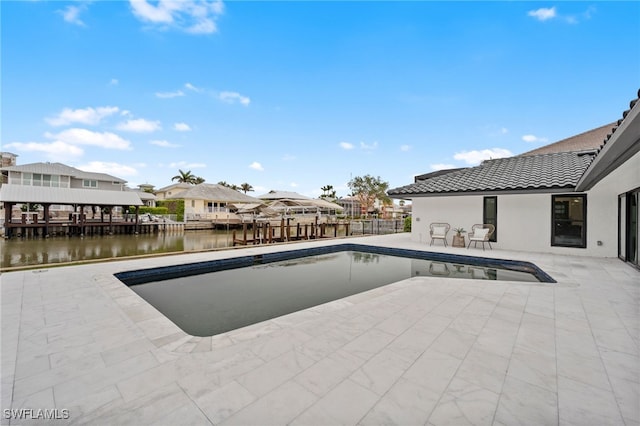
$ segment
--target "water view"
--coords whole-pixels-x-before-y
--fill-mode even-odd
[[[1,268],[35,265],[50,264],[87,260],[116,258],[159,253],[184,252],[230,247],[232,243],[232,231],[222,230],[209,230],[207,231],[192,231],[174,234],[170,233],[83,237],[54,237],[46,239],[39,238],[27,239],[14,238],[9,240],[0,240]]]

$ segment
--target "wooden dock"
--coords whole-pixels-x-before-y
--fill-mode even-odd
[[[168,232],[184,232],[184,224],[172,222],[137,222],[129,220],[121,220],[105,221],[98,219],[64,220],[43,221],[35,216],[16,222],[4,223],[5,239],[14,237],[31,238],[57,236],[84,236],[126,234],[144,234]]]
[[[299,223],[291,224],[291,219],[281,219],[279,224],[271,222],[261,222],[243,223],[241,231],[233,231],[233,245],[253,245],[292,241],[308,240],[322,238],[337,238],[339,226],[344,228],[344,235],[349,235],[349,222],[319,223],[318,222],[301,224]]]

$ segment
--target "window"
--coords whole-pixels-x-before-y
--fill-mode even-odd
[[[191,200],[191,206],[192,208],[195,207],[195,200]]]
[[[59,176],[57,175],[52,175],[51,178],[51,187],[59,187]]]
[[[85,179],[84,181],[83,179],[83,187],[93,188],[97,188],[97,181],[95,180],[89,180]]]
[[[32,173],[23,173],[22,176],[22,185],[26,185],[31,186]]]
[[[42,186],[49,187],[51,186],[51,175],[47,174],[44,174],[42,177]]]
[[[495,226],[495,230],[488,241],[497,242],[497,234],[498,230],[497,221],[497,197],[493,196],[489,197],[483,197],[483,224],[491,224]]]
[[[43,175],[34,173],[33,176],[33,181],[32,185],[35,186],[42,186],[42,176]]]
[[[551,245],[556,246],[586,248],[586,195],[554,195],[552,198],[552,228]]]

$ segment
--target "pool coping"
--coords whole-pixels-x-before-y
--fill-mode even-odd
[[[511,270],[531,274],[543,283],[558,283],[552,277],[532,262],[515,260],[464,255],[411,249],[393,248],[353,243],[342,243],[333,245],[300,249],[287,250],[271,253],[259,254],[183,264],[133,270],[117,273],[113,275],[128,286],[182,277],[265,264],[310,256],[329,254],[344,251],[359,251],[369,253],[405,257],[416,259],[442,262],[457,263],[465,265]]]

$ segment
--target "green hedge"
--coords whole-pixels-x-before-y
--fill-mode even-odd
[[[170,210],[166,207],[151,207],[143,206],[139,208],[139,214],[146,214],[148,213],[154,215],[168,215]],[[134,211],[131,208],[130,211]]]
[[[411,232],[412,224],[412,220],[411,216],[409,216],[404,219],[404,231],[407,232]]]
[[[184,204],[184,200],[160,200],[156,202],[157,207],[166,208],[169,214],[174,214],[178,217],[175,219],[179,222],[184,222],[184,211],[185,209]]]

